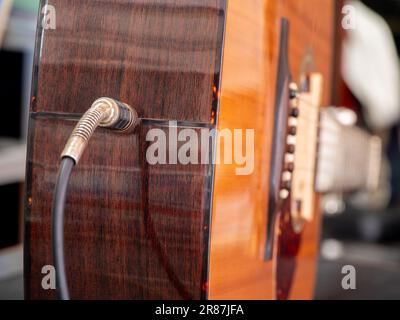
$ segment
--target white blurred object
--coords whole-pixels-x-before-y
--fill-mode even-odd
[[[5,143],[3,139],[0,143],[0,185],[23,182],[25,178],[26,154],[26,144],[22,143]]]
[[[13,1],[11,0],[0,0],[0,48],[4,40],[3,39],[4,35],[7,28],[8,23]]]
[[[24,2],[20,1],[15,1],[13,6],[4,38],[4,42],[3,44],[6,49],[12,51],[33,52],[35,43],[35,39],[38,16],[39,0],[24,0]],[[32,62],[30,67],[32,68]]]
[[[392,33],[384,19],[359,1],[348,1],[347,5],[353,6],[356,20],[354,29],[347,30],[343,48],[342,73],[344,80],[349,88],[366,109],[366,120],[371,127],[378,130],[387,128],[398,122],[400,118],[400,69],[398,57],[395,44]]]
[[[322,242],[321,247],[321,254],[324,259],[329,260],[331,261],[340,259],[343,255],[344,253],[344,249],[343,244],[339,241],[335,239],[327,239]]]
[[[338,193],[330,193],[322,196],[321,202],[322,206],[323,212],[328,215],[336,215],[341,214],[345,211],[346,207],[342,194]]]
[[[18,245],[10,248],[0,250],[0,280],[5,280],[15,276],[23,272],[23,249],[22,245]]]

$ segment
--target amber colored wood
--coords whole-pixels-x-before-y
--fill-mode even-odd
[[[324,78],[324,105],[330,104],[335,20],[334,0],[263,0],[247,1],[231,0],[228,5],[219,118],[219,128],[242,128],[255,129],[255,170],[251,176],[236,176],[234,165],[216,165],[211,237],[209,292],[209,299],[273,299],[278,298],[276,286],[277,264],[276,259],[272,261],[264,261],[267,216],[269,167],[273,125],[278,54],[280,17],[286,17],[291,25],[289,51],[289,62],[294,80],[298,81],[302,73],[313,70],[322,73]],[[317,211],[313,222],[306,225],[297,249],[292,274],[285,275],[292,277],[287,298],[294,299],[312,299],[318,251],[320,215]],[[312,54],[313,60],[307,59]]]
[[[168,120],[178,120],[178,132],[183,127],[192,127],[197,130],[205,126],[212,127],[218,100],[214,92],[219,88],[223,34],[225,19],[225,0],[158,0],[134,1],[50,0],[41,2],[54,6],[57,14],[57,30],[42,30],[40,17],[36,52],[34,86],[30,117],[29,144],[27,170],[25,257],[25,293],[27,299],[55,299],[55,291],[42,289],[42,266],[53,264],[51,245],[51,205],[61,151],[78,118],[98,97],[109,96],[128,103],[136,108],[142,120],[138,130],[128,136],[102,129],[97,130],[79,164],[74,170],[70,181],[65,214],[65,248],[67,272],[72,299],[199,299],[207,297],[208,247],[213,165],[149,165],[146,160],[146,135],[149,129],[157,128],[168,132]]]
[[[41,289],[42,267],[53,263],[50,245],[51,202],[61,150],[79,116],[100,96],[110,96],[131,104],[145,120],[134,134],[124,136],[102,129],[97,130],[79,165],[72,175],[66,209],[66,260],[71,293],[73,299],[263,299],[277,299],[277,267],[279,260],[264,262],[267,215],[267,201],[277,66],[280,17],[287,17],[291,24],[289,58],[293,76],[297,81],[302,72],[312,69],[324,75],[324,104],[329,104],[333,55],[333,0],[230,0],[226,12],[224,0],[144,0],[132,1],[50,0],[41,2],[56,6],[57,30],[39,30],[36,53],[35,72],[30,119],[25,226],[25,292],[28,299],[55,299],[54,291]],[[219,128],[255,129],[255,170],[251,176],[235,176],[235,165],[148,166],[144,156],[146,148],[145,135],[151,127],[168,131],[167,120],[179,120],[178,127],[213,127],[217,116]],[[319,231],[320,216],[316,213],[316,220],[307,225],[296,250],[289,252],[295,261],[290,265],[287,298],[312,298]],[[293,245],[290,237],[281,237],[277,242],[285,252],[286,245]],[[312,52],[314,63],[304,58],[307,52]],[[222,79],[220,83],[222,49],[224,51]],[[225,44],[223,39],[226,15]]]

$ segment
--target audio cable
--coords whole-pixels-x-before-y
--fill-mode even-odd
[[[98,126],[126,133],[131,132],[138,124],[138,114],[133,108],[126,104],[110,98],[101,98],[96,100],[87,112],[82,117],[74,129],[61,155],[61,163],[56,184],[53,198],[52,215],[52,246],[54,265],[56,272],[56,286],[58,298],[62,300],[70,300],[64,256],[64,215],[68,186],[70,178],[73,168],[77,165],[93,134]]]

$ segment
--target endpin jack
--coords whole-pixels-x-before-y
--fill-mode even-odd
[[[77,165],[91,137],[98,126],[104,127],[123,132],[130,132],[138,125],[138,114],[133,108],[126,104],[110,98],[100,98],[94,102],[90,109],[84,114],[76,126],[71,135],[61,155],[61,158],[68,157],[72,158]]]

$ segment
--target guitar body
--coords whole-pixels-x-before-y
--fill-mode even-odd
[[[273,1],[230,1],[228,6],[227,27],[226,32],[219,123],[220,128],[255,128],[255,169],[252,175],[239,177],[235,175],[235,167],[222,165],[216,167],[215,186],[212,221],[210,277],[210,298],[223,299],[273,299],[281,296],[296,299],[311,299],[313,294],[316,260],[318,253],[320,214],[316,211],[314,221],[306,226],[301,236],[301,240],[291,237],[288,228],[279,231],[280,227],[285,226],[284,217],[290,217],[290,208],[284,206],[276,224],[276,234],[281,233],[275,246],[282,245],[281,251],[275,249],[272,261],[263,260],[265,250],[269,187],[271,154],[274,124],[274,112],[279,55],[280,18],[286,17],[290,24],[288,58],[293,80],[297,81],[306,69],[312,52],[313,68],[323,75],[325,83],[323,105],[328,105],[330,101],[334,30],[335,26],[335,6],[333,1]],[[294,264],[295,271],[291,270],[286,274],[280,268],[283,264]],[[297,246],[295,256],[285,255],[285,246],[289,252],[292,245]],[[278,251],[283,254],[278,257]],[[290,283],[285,285],[285,279]]]
[[[25,293],[27,299],[55,299],[55,290],[45,290],[41,284],[48,265],[54,265],[51,247],[51,206],[61,151],[76,122],[97,98],[108,95],[135,107],[142,121],[134,133],[122,135],[99,128],[71,177],[65,212],[65,255],[71,299],[312,299],[319,238],[320,216],[316,206],[313,222],[307,223],[301,233],[293,233],[290,222],[290,206],[284,205],[277,209],[273,233],[273,255],[266,258],[269,193],[274,134],[275,107],[282,17],[290,23],[288,59],[293,80],[297,82],[305,72],[318,71],[324,78],[323,105],[330,104],[334,56],[335,5],[333,0],[256,0],[252,1],[192,0],[103,1],[94,3],[88,0],[72,1],[50,0],[41,2],[55,7],[57,15],[56,29],[46,29],[39,18],[28,143],[25,250]],[[237,176],[234,164],[184,164],[150,165],[146,160],[147,132],[155,128],[165,132],[169,140],[187,127],[199,132],[203,129],[254,129],[254,170],[248,175]],[[215,142],[214,149],[222,152],[222,146]]]

